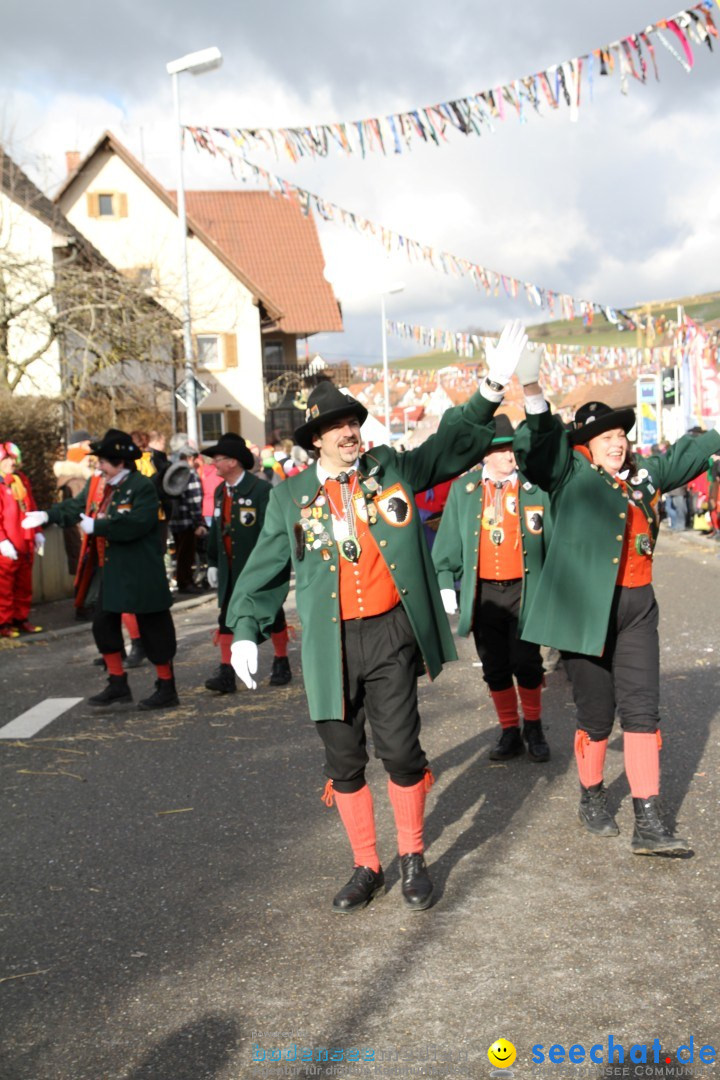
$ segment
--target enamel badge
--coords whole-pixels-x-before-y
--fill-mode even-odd
[[[376,504],[381,515],[388,524],[396,527],[408,525],[412,519],[412,506],[411,501],[400,484],[395,484],[384,492],[382,496],[376,499]]]

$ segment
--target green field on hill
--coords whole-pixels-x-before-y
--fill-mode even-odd
[[[629,347],[642,346],[646,344],[644,333],[637,331],[619,330],[600,315],[596,315],[592,326],[586,329],[581,319],[553,321],[526,326],[530,340],[548,344]],[[708,321],[720,318],[720,291],[624,308],[629,314],[641,315],[649,310],[655,318],[663,315],[671,321],[676,321],[678,305],[682,306],[689,317],[695,320]],[[454,352],[434,351],[390,361],[389,367],[404,369],[437,369],[455,364],[471,364],[477,361],[465,359]],[[656,340],[654,344],[670,344],[668,340]],[[486,333],[474,329],[470,332]]]

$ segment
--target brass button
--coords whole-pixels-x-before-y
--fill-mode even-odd
[[[524,572],[526,573],[526,574],[530,572],[529,570],[530,569],[526,567]]]
[[[408,590],[406,588],[402,588],[401,590],[401,594],[403,595],[407,595]]]
[[[623,536],[621,535],[617,535],[616,538],[617,541],[621,541],[623,540]]]
[[[612,485],[613,489],[617,489],[619,488],[619,484],[616,482],[615,481]]]
[[[396,568],[396,564],[392,563],[391,562],[390,567],[391,570],[395,570]]]
[[[621,512],[619,515],[620,520],[621,519],[625,519],[626,518],[626,514],[625,512]]]
[[[387,546],[387,540],[383,539],[381,539],[379,543],[380,546],[383,547]]]
[[[336,592],[332,592],[331,594],[331,598],[334,599],[338,598],[337,597],[337,593]]]
[[[479,534],[480,533],[476,530],[473,535],[477,537]]]
[[[523,549],[523,555],[526,556],[527,554],[527,550]]]
[[[335,623],[337,622],[337,618],[336,617],[332,617],[332,621]]]
[[[331,572],[336,570],[336,568],[334,564],[331,564],[329,568]]]
[[[612,560],[613,564],[617,564],[619,562],[619,558],[615,557]]]

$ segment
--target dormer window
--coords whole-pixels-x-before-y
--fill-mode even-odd
[[[98,212],[99,216],[115,216],[113,204],[113,194],[98,194]]]

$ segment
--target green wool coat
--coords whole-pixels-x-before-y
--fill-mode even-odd
[[[573,450],[561,421],[547,412],[528,416],[526,425],[516,433],[514,446],[518,465],[526,476],[551,494],[552,534],[537,588],[520,627],[522,637],[537,643],[594,656],[603,654],[627,521],[628,496],[616,480],[579,451]],[[654,549],[659,528],[658,504],[662,493],[686,484],[706,468],[709,456],[720,451],[720,433],[710,432],[695,436],[683,436],[663,455],[637,459],[637,474],[627,479],[632,499],[642,510],[648,522],[647,531]]]
[[[303,629],[302,646],[303,675],[312,720],[341,719],[344,714],[338,552],[332,533],[328,510],[314,465],[272,489],[261,536],[235,586],[226,619],[237,640],[258,640],[266,636],[288,591],[291,563],[295,571],[297,608]],[[494,435],[493,414],[498,406],[476,393],[468,402],[445,413],[436,433],[417,449],[401,454],[383,445],[359,457],[359,484],[367,499],[378,507],[377,519],[370,527],[392,576],[418,642],[429,677],[437,677],[444,663],[457,657],[413,494],[457,475],[482,458]],[[331,535],[315,548],[308,546],[301,524],[303,508],[315,511],[312,519]],[[391,502],[394,496],[407,505],[407,514],[400,522]]]
[[[164,611],[170,608],[172,601],[160,545],[159,502],[154,481],[136,472],[131,472],[114,490],[105,518],[95,520],[95,535],[106,539],[102,586],[102,609],[111,612],[148,613]],[[50,523],[65,527],[76,524],[86,509],[89,481],[76,497],[54,505],[47,511]]]
[[[218,600],[221,607],[228,587],[233,588],[259,538],[264,522],[271,486],[267,481],[246,471],[241,481],[232,488],[232,502],[229,535],[231,540],[232,562],[229,564],[223,538],[222,509],[226,488],[225,482],[220,483],[215,491],[213,519],[208,538],[208,565],[218,568]]]
[[[459,636],[468,636],[472,630],[478,577],[478,568],[483,497],[482,471],[479,470],[458,479],[451,488],[432,551],[432,559],[437,573],[439,589],[453,589],[455,580],[461,580],[458,632]],[[519,508],[524,572],[520,618],[532,601],[539,578],[550,533],[549,497],[538,486],[519,476]]]

